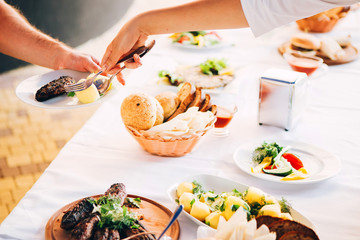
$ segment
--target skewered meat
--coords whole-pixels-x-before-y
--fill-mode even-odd
[[[65,93],[65,88],[63,87],[67,84],[71,84],[75,83],[74,79],[72,77],[68,76],[61,76],[60,78],[52,81],[43,86],[37,91],[35,95],[35,99],[40,102],[47,100],[62,94]]]
[[[106,228],[98,229],[95,231],[93,238],[93,240],[107,240],[109,236],[109,230],[106,226]]]
[[[110,188],[105,192],[105,195],[108,196],[110,195],[119,197],[122,201],[121,205],[123,204],[125,200],[127,195],[125,185],[122,183],[114,183],[116,184],[112,184]]]
[[[91,213],[93,209],[93,204],[89,202],[89,199],[92,199],[90,198],[85,198],[77,204],[70,210],[65,213],[62,219],[61,224],[61,228],[69,230],[71,229],[83,219]]]
[[[90,216],[84,219],[79,223],[75,226],[71,233],[71,239],[75,240],[84,240],[91,239],[92,236],[95,229],[96,225],[99,221],[100,220],[99,213],[92,213]]]
[[[118,231],[119,230],[114,229],[110,229],[109,233],[108,240],[120,240],[120,235]]]

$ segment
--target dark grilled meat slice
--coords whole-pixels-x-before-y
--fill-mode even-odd
[[[74,240],[86,240],[91,239],[91,238],[93,235],[97,223],[99,222],[100,218],[98,213],[92,213],[90,216],[84,219],[76,225],[72,231],[71,232],[71,239]]]
[[[78,223],[92,212],[93,208],[93,204],[88,201],[88,200],[92,198],[85,198],[73,207],[73,208],[66,212],[62,218],[61,224],[61,228],[68,230],[72,229]]]
[[[116,184],[112,184],[110,188],[105,192],[106,197],[107,196],[111,195],[116,196],[122,199],[122,204],[123,204],[127,195],[125,185],[122,183],[114,183]]]
[[[65,93],[64,85],[68,84],[72,84],[75,82],[72,77],[68,76],[61,76],[60,78],[52,81],[43,86],[37,91],[35,95],[35,99],[40,102],[45,101],[52,98]]]
[[[120,235],[118,230],[114,229],[110,229],[109,231],[108,240],[120,240]]]
[[[107,240],[109,236],[109,230],[108,228],[104,228],[100,229],[98,228],[95,232],[93,238],[91,239],[96,240]]]

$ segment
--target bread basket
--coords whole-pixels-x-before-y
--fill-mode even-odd
[[[126,128],[129,132],[141,146],[144,150],[154,155],[170,157],[178,157],[183,156],[191,152],[205,134],[213,127],[216,120],[216,116],[203,130],[194,132],[190,132],[179,135],[167,134],[156,134],[141,130],[139,131],[127,125]]]
[[[329,32],[333,29],[340,19],[345,17],[350,8],[348,7],[338,7],[318,14],[307,18],[301,19],[297,21],[296,22],[300,30],[307,32],[313,32],[322,33]]]

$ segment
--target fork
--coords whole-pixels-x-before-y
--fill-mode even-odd
[[[81,91],[86,89],[91,86],[91,85],[95,80],[97,76],[103,72],[103,70],[100,70],[100,71],[93,76],[93,77],[86,80],[82,82],[69,85],[65,85],[64,88],[66,92],[72,92]],[[116,65],[127,61],[133,60],[134,53],[139,55],[139,57],[142,57],[151,50],[155,43],[155,39],[147,46],[142,46],[136,49],[125,56],[119,60],[116,64]],[[111,76],[111,80],[125,68],[125,66],[123,66],[120,70],[113,75]],[[107,87],[102,90],[103,92],[107,92],[106,91],[110,85],[110,80],[107,86]]]

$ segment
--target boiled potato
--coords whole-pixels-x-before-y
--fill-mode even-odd
[[[269,204],[264,206],[259,210],[259,214],[257,215],[265,215],[275,217],[281,217],[281,212],[280,207],[279,205]]]
[[[194,194],[188,192],[184,192],[180,197],[179,199],[179,203],[183,205],[186,212],[190,212],[191,208],[191,201],[192,201],[196,198]]]
[[[253,187],[249,187],[245,196],[244,197],[245,200],[250,204],[257,203],[261,204],[261,205],[265,203],[265,193],[261,190],[257,188]]]
[[[229,220],[233,214],[234,214],[237,209],[236,209],[232,206],[236,205],[240,205],[238,206],[243,207],[246,209],[249,209],[248,204],[243,200],[239,197],[233,196],[229,196],[225,201],[225,207],[224,216],[226,220]]]
[[[177,194],[178,198],[185,192],[193,193],[193,187],[194,187],[192,183],[190,182],[183,182],[179,184],[177,188]]]
[[[190,213],[190,215],[201,221],[204,221],[207,216],[210,215],[210,210],[209,206],[204,203],[200,202],[201,201],[196,201],[192,206]]]
[[[282,219],[293,220],[292,216],[288,213],[281,213],[280,216]]]
[[[80,102],[85,104],[94,102],[95,101],[99,99],[100,97],[98,90],[94,84],[91,85],[91,86],[84,90],[75,92],[75,93],[77,97]],[[85,81],[85,79],[82,79],[77,82],[79,83]]]
[[[222,216],[222,212],[220,211],[216,211],[214,212],[213,212],[205,218],[205,223],[211,227],[217,229],[219,221],[220,216]]]

